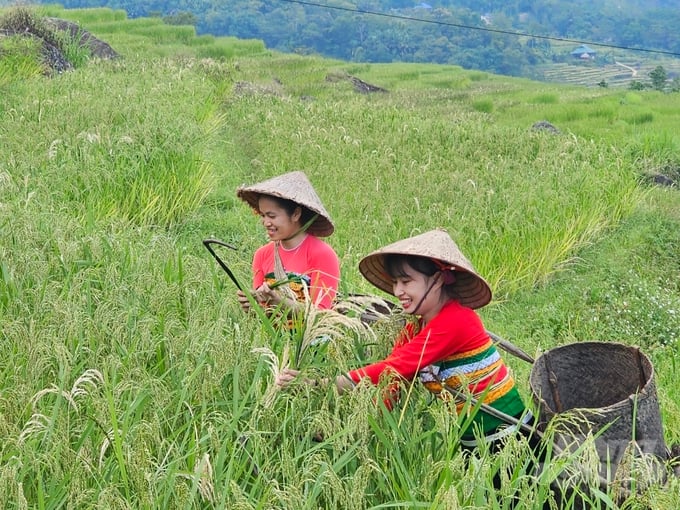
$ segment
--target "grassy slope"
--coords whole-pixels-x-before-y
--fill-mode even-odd
[[[414,65],[358,65],[262,52],[254,45],[231,42],[230,54],[260,53],[221,61],[195,58],[197,46],[149,28],[131,36],[121,19],[99,35],[104,10],[84,25],[126,56],[121,61],[93,63],[55,79],[27,80],[6,85],[0,104],[0,184],[2,359],[13,360],[1,370],[3,468],[0,481],[5,500],[39,506],[38,501],[68,501],[72,507],[199,507],[212,499],[215,507],[311,507],[322,505],[361,508],[387,501],[443,501],[456,496],[470,506],[486,507],[484,471],[476,477],[457,461],[430,450],[422,463],[423,445],[437,442],[419,429],[449,430],[436,409],[422,410],[425,399],[416,391],[412,398],[416,412],[395,429],[370,408],[370,396],[336,401],[333,397],[279,399],[274,409],[262,407],[266,368],[249,350],[270,341],[253,320],[242,318],[230,296],[234,289],[202,248],[200,239],[216,236],[237,244],[240,252],[227,254],[231,268],[247,282],[249,253],[262,242],[256,219],[234,197],[235,186],[294,168],[305,168],[337,223],[331,242],[341,256],[346,289],[371,291],[354,268],[362,255],[388,241],[436,226],[446,226],[496,291],[497,301],[482,312],[488,327],[532,353],[568,342],[591,339],[639,344],[654,360],[668,443],[676,441],[680,413],[675,385],[680,325],[679,202],[677,190],[653,189],[641,194],[635,177],[677,163],[678,96],[539,84],[440,66]],[[348,82],[325,79],[341,70],[389,90],[389,94],[358,95]],[[655,508],[677,508],[678,486],[643,496]],[[426,462],[447,462],[452,488],[431,479]],[[318,427],[334,438],[323,447],[298,439]],[[538,120],[549,120],[563,132],[558,136],[529,129]],[[525,395],[529,367],[510,358]],[[524,490],[526,508],[541,494]],[[250,478],[253,457],[263,474]],[[375,423],[388,431],[385,437],[376,435]],[[338,353],[339,366],[353,364]]]

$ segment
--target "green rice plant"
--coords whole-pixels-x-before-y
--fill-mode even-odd
[[[16,440],[16,452],[27,451],[29,456],[34,456],[35,464],[23,464],[16,474],[17,478],[23,485],[23,497],[37,501],[49,499],[55,506],[62,504],[70,498],[65,486],[81,477],[82,471],[92,468],[87,459],[92,452],[93,443],[101,432],[93,423],[97,421],[91,414],[92,407],[87,404],[87,399],[96,399],[96,394],[103,381],[101,373],[93,369],[88,369],[75,380],[71,389],[66,390],[54,385],[38,392],[31,398],[32,414],[26,422]],[[50,453],[40,453],[39,448],[48,448]],[[38,449],[32,453],[32,449],[39,445]]]
[[[614,90],[540,84],[466,71],[455,66],[357,64],[266,52],[261,43],[230,40],[153,42],[145,34],[156,22],[127,20],[122,11],[84,11],[72,18],[126,56],[123,60],[90,64],[56,78],[6,82],[0,100],[0,356],[11,361],[0,368],[1,438],[0,500],[15,507],[68,508],[507,508],[514,498],[518,508],[537,508],[554,499],[552,484],[592,462],[586,447],[577,455],[558,455],[539,472],[532,471],[532,452],[522,441],[510,441],[500,453],[480,452],[466,460],[456,448],[463,418],[416,386],[403,384],[401,401],[392,412],[381,405],[386,387],[364,384],[341,397],[331,388],[297,386],[268,400],[273,374],[259,349],[266,348],[281,361],[286,345],[310,377],[330,377],[385,356],[399,327],[397,320],[375,322],[369,332],[345,326],[331,314],[320,314],[295,334],[282,336],[259,315],[244,315],[233,298],[234,290],[205,253],[199,239],[218,235],[240,247],[229,262],[238,275],[250,275],[250,254],[264,242],[250,213],[235,197],[236,186],[292,169],[305,169],[337,226],[329,241],[341,257],[343,294],[374,291],[357,270],[358,260],[380,246],[430,228],[445,226],[493,288],[497,300],[480,312],[488,326],[509,336],[528,352],[590,337],[643,345],[653,359],[669,445],[678,440],[677,350],[674,343],[660,343],[676,330],[678,202],[673,189],[639,189],[639,173],[675,163],[676,95],[637,94],[633,100]],[[671,477],[628,496],[623,507],[677,508],[680,485]],[[619,494],[612,488],[575,492],[557,508],[571,509],[582,499],[589,508],[612,508]],[[348,74],[390,90],[385,94],[358,95],[348,81],[326,81],[328,74]],[[90,368],[103,376],[78,395],[73,383]],[[238,57],[227,62],[198,62],[195,53],[219,46],[217,59]],[[530,130],[539,119],[550,119],[563,134],[557,135]],[[528,366],[511,363],[520,389],[526,391]],[[321,347],[304,344],[325,332],[335,339]],[[493,101],[493,111],[480,113],[469,106],[475,101]],[[640,480],[649,467],[631,461],[629,473]],[[628,124],[640,111],[653,113],[653,122]],[[500,493],[492,485],[496,473],[504,480]],[[247,95],[235,83],[252,84]],[[362,303],[348,316],[359,317]]]
[[[638,104],[642,103],[642,95],[631,92],[627,92],[624,97],[625,102],[629,104]]]
[[[332,359],[338,360],[347,355],[342,348],[343,344],[355,346],[369,344],[375,339],[375,335],[369,324],[363,321],[361,314],[364,308],[358,305],[356,301],[345,301],[338,303],[332,309],[321,309],[313,302],[303,281],[303,289],[306,299],[303,303],[304,308],[299,311],[289,311],[280,307],[265,313],[260,306],[253,302],[254,309],[270,335],[269,346],[255,347],[252,351],[266,360],[274,379],[283,368],[292,368],[304,371],[303,378],[308,374],[319,376],[327,375],[328,362]],[[271,406],[277,390],[273,385],[269,389],[265,402]],[[330,385],[334,387],[335,373],[331,373]],[[347,366],[341,366],[339,373],[346,372]],[[293,294],[287,299],[295,299]]]
[[[570,106],[563,109],[555,116],[555,120],[559,122],[571,122],[580,121],[584,116],[583,112],[577,108]]]
[[[98,209],[103,217],[114,216],[138,225],[156,225],[169,226],[181,220],[187,213],[196,209],[208,196],[213,180],[211,169],[191,155],[174,154],[167,152],[153,156],[150,160],[141,163],[129,160],[119,161],[124,167],[120,169],[125,176],[124,181],[111,181],[103,180],[91,196],[92,206]]]
[[[198,35],[190,40],[189,43],[190,46],[202,46],[211,45],[215,43],[218,38],[211,34],[202,34]]]
[[[196,49],[197,56],[205,58],[227,59],[231,59],[235,57],[248,56],[255,56],[264,54],[266,50],[263,42],[259,40],[238,40],[234,38],[226,37],[220,37],[210,44],[198,45]]]
[[[0,20],[0,26],[18,33],[27,32],[57,48],[62,52],[67,61],[75,67],[83,65],[90,55],[89,49],[80,45],[81,33],[73,34],[58,31],[43,21],[42,17],[36,12],[21,8],[16,8],[7,12]],[[32,45],[34,49],[28,53],[33,53],[37,62],[42,61],[41,46],[36,39],[21,37],[26,40],[26,48]],[[27,53],[17,46],[10,53]],[[3,46],[8,45],[4,41]]]
[[[418,80],[421,76],[420,71],[416,69],[408,71],[401,72],[396,78],[400,80],[409,81],[414,81]],[[353,73],[369,70],[367,69],[362,69],[356,66],[356,68],[348,70],[348,72]]]
[[[636,159],[640,165],[645,166],[652,167],[656,165],[670,164],[672,166],[677,157],[679,143],[675,136],[669,131],[663,130],[659,130],[654,132],[642,134],[628,146],[632,157]],[[641,173],[649,173],[654,168],[643,168]]]
[[[161,18],[151,17],[139,17],[137,18],[126,19],[125,23],[118,23],[118,27],[119,31],[123,31],[130,30],[135,33],[144,33],[148,29],[154,28],[165,25]]]
[[[133,20],[129,20],[123,23],[117,20],[99,20],[90,22],[86,25],[88,30],[102,38],[104,34],[108,37],[114,35],[123,38],[128,34],[129,36],[144,37],[144,32],[141,30],[130,33],[126,28],[136,28],[141,24],[141,28],[145,28],[148,25],[133,22]],[[148,26],[155,26],[159,24],[159,22],[155,21]],[[128,23],[134,23],[129,26]]]
[[[478,112],[485,113],[491,113],[494,108],[493,100],[485,100],[474,101],[472,104],[473,109]]]
[[[81,9],[76,9],[72,8],[66,9],[57,4],[40,4],[35,6],[36,12],[42,16],[64,18],[82,24],[90,24],[105,21],[109,21],[122,22],[128,20],[125,9],[113,9],[105,7],[93,7]]]
[[[5,86],[12,82],[28,79],[43,74],[45,70],[42,64],[39,52],[40,48],[38,43],[33,39],[25,37],[15,36],[13,37],[3,37],[0,41],[0,86]]]
[[[630,124],[637,125],[653,122],[654,118],[654,114],[650,112],[642,112],[626,118],[624,120]]]
[[[81,45],[80,42],[83,35],[83,30],[82,28],[74,35],[67,33],[59,34],[60,48],[66,60],[76,69],[85,65],[91,56],[91,50],[85,45]]]
[[[471,72],[468,76],[471,81],[475,82],[479,82],[484,81],[489,79],[489,75],[486,73],[475,72]]]
[[[178,43],[184,45],[188,44],[196,36],[195,27],[191,26],[168,25],[162,24],[137,25],[131,28],[131,33],[141,34],[150,39],[155,44],[161,45],[166,44],[174,44]]]
[[[607,208],[624,213],[635,203],[635,179],[614,169],[622,164],[621,157],[612,153],[609,168],[616,190],[605,207],[595,185],[588,205],[583,189],[592,189],[585,181],[600,179],[591,172],[583,171],[584,162],[580,160],[586,149],[596,161],[602,158],[601,147],[553,138],[519,144],[502,142],[512,138],[511,133],[498,133],[478,120],[474,129],[468,125],[464,134],[445,118],[433,116],[419,119],[419,129],[412,128],[396,108],[375,106],[362,112],[364,128],[368,130],[380,123],[387,133],[391,126],[404,126],[398,135],[383,136],[379,147],[357,129],[347,136],[343,124],[350,115],[348,109],[338,115],[332,108],[312,106],[302,109],[289,108],[290,116],[323,117],[325,124],[312,124],[306,132],[292,132],[284,123],[267,125],[282,142],[295,144],[299,147],[298,159],[309,157],[308,167],[317,168],[325,161],[324,151],[330,140],[340,140],[336,146],[347,159],[340,165],[349,169],[362,185],[369,184],[374,191],[385,196],[400,196],[399,179],[409,173],[409,165],[429,178],[430,187],[419,191],[419,196],[400,202],[401,217],[410,217],[409,223],[422,225],[422,228],[445,226],[455,218],[467,218],[459,227],[458,238],[467,231],[475,237],[471,259],[480,261],[481,271],[487,275],[502,265],[484,260],[498,252],[499,240],[507,235],[507,243],[515,252],[523,243],[518,240],[545,238],[556,243],[554,223],[545,223],[537,219],[543,214],[549,216],[559,208],[564,218],[558,224],[566,231],[565,253],[602,229],[612,216]],[[359,224],[365,217],[377,218],[386,213],[377,211],[376,204],[356,202],[356,206],[340,202],[330,206],[339,211],[350,231],[360,229]],[[520,145],[527,163],[508,172],[502,153],[506,151],[516,153]],[[536,274],[549,274],[547,267],[555,267],[554,262],[538,266],[526,265],[538,252],[522,254],[520,272],[537,270]],[[573,189],[578,205],[563,208],[560,204],[566,189]],[[527,222],[525,216],[517,213],[534,201],[546,209],[534,208],[535,219]],[[332,173],[326,170],[319,178],[321,190],[334,188]],[[524,182],[537,182],[542,190],[526,189],[531,196],[516,194]],[[489,208],[483,215],[465,214],[464,207]],[[565,169],[572,164],[574,169],[546,176],[545,168]],[[427,160],[408,147],[426,147]],[[388,212],[393,231],[399,230],[400,223]],[[575,232],[592,232],[579,240],[579,233],[572,243],[571,229]],[[591,206],[594,217],[588,219],[580,214]],[[555,253],[555,260],[563,257],[554,249],[545,249],[539,253]],[[520,278],[502,278],[511,286]],[[537,238],[527,234],[526,229],[536,229]],[[437,173],[443,168],[452,169],[446,176]],[[362,162],[354,162],[357,151],[362,155]],[[283,167],[294,165],[283,160],[278,163]],[[570,161],[560,151],[574,155]],[[483,232],[490,232],[489,246]],[[363,218],[352,227],[353,218]],[[387,180],[380,175],[390,175],[393,179]],[[547,162],[553,156],[555,164]],[[484,218],[483,224],[473,224]],[[491,281],[501,281],[492,275]],[[397,237],[393,234],[386,241]]]
[[[556,94],[543,94],[532,98],[532,102],[540,104],[559,104],[559,96]]]
[[[599,109],[595,109],[591,112],[589,112],[589,116],[593,118],[601,118],[610,122],[614,120],[616,116],[616,112],[611,108],[604,107]]]
[[[0,308],[4,309],[9,307],[14,299],[17,297],[17,288],[10,270],[4,263],[0,262]]]

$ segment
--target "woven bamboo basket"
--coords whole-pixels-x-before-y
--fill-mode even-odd
[[[670,456],[664,440],[660,408],[654,380],[654,368],[648,357],[637,348],[619,343],[591,341],[569,344],[548,351],[536,359],[530,375],[530,385],[533,398],[539,408],[539,426],[543,427],[558,414],[577,411],[580,417],[586,419],[571,425],[567,420],[567,429],[555,439],[563,445],[572,449],[579,446],[588,434],[593,434],[600,463],[600,479],[608,482],[613,480],[626,452],[634,451],[637,455],[650,454],[663,461]]]

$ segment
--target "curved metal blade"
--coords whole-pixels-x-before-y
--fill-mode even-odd
[[[233,246],[223,241],[216,239],[210,239],[202,240],[203,244],[215,259],[223,270],[224,270],[239,290],[245,292],[243,287],[240,284],[233,273],[220,257],[216,253],[211,245],[213,244],[229,248],[236,251],[237,249]]]

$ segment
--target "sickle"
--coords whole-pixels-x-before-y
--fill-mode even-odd
[[[237,250],[234,246],[217,239],[206,239],[202,241],[207,250],[208,250],[218,263],[220,266],[227,274],[239,290],[245,292],[243,288],[238,281],[233,273],[223,261],[217,254],[214,250],[211,244],[214,244],[229,248],[233,250]]]

